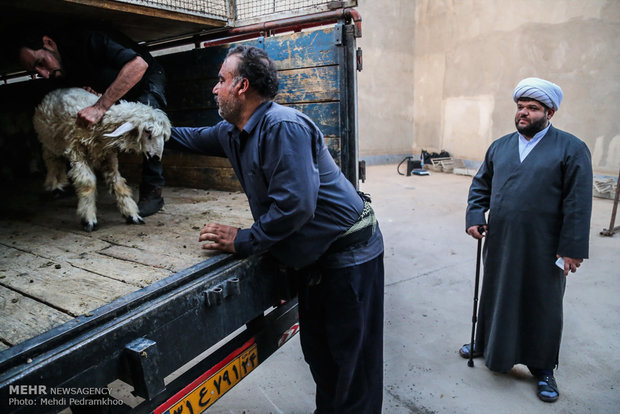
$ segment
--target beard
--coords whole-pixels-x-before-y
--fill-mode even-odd
[[[239,118],[240,110],[240,104],[236,101],[230,100],[226,100],[222,101],[222,100],[215,98],[218,106],[218,114],[225,120],[232,124],[236,124],[236,120]]]
[[[515,124],[517,129],[523,136],[528,137],[532,137],[537,133],[543,130],[547,125],[548,121],[546,117],[547,113],[545,110],[545,116],[539,119],[532,122],[526,126],[519,126],[519,120],[522,118],[518,117],[515,120]]]

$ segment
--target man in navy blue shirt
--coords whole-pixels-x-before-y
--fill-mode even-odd
[[[300,285],[299,298],[300,333],[302,349],[316,383],[316,413],[380,413],[382,404],[383,268],[383,243],[381,234],[368,200],[362,198],[336,165],[324,144],[322,134],[313,122],[299,111],[272,102],[278,90],[278,80],[274,63],[263,50],[252,47],[238,46],[229,51],[218,75],[219,80],[213,90],[223,121],[212,127],[192,128],[173,128],[172,139],[191,151],[228,157],[247,196],[255,222],[248,230],[219,223],[207,223],[199,233],[203,248],[235,253],[242,256],[268,252],[294,272]]]

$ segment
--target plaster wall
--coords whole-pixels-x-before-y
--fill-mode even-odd
[[[385,1],[359,0],[357,9],[362,15],[362,37],[357,40],[357,45],[363,49],[363,70],[358,73],[358,102],[360,159],[376,156],[399,154],[410,154],[414,137],[414,37],[415,29],[414,25],[415,1],[407,0]]]
[[[557,127],[572,133],[586,142],[592,153],[594,170],[599,173],[617,174],[620,163],[620,119],[618,113],[620,98],[620,2],[616,0],[557,0],[553,1],[527,0],[516,2],[509,0],[417,0],[415,9],[414,90],[414,152],[422,148],[437,150],[444,149],[459,158],[482,160],[486,149],[492,141],[514,130],[515,105],[512,99],[512,91],[520,79],[531,76],[544,78],[559,84],[564,92],[564,101],[551,122]]]
[[[557,127],[572,133],[586,142],[592,153],[595,172],[616,175],[620,164],[620,1],[616,0],[421,0],[397,0],[386,2],[359,0],[357,7],[363,18],[363,37],[357,41],[364,51],[364,70],[358,74],[360,150],[361,157],[383,154],[419,153],[422,148],[432,151],[447,150],[455,157],[480,161],[492,141],[514,130],[515,105],[512,99],[512,91],[520,79],[531,76],[544,78],[561,85],[565,99],[551,122]]]

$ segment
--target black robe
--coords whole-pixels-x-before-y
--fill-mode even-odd
[[[492,143],[470,188],[466,218],[466,228],[475,225],[486,224],[485,213],[489,209],[488,232],[484,246],[484,277],[480,300],[476,338],[477,348],[483,351],[486,365],[493,371],[509,371],[514,364],[522,363],[531,367],[548,369],[557,366],[562,330],[562,304],[566,281],[562,270],[555,265],[556,255],[574,258],[587,258],[592,200],[592,172],[590,152],[585,144],[574,136],[551,126],[545,135],[521,163],[519,156],[519,138],[516,132],[505,136]]]

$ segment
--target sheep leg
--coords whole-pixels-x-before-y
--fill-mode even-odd
[[[118,168],[118,157],[114,154],[108,155],[102,164],[102,172],[105,180],[110,192],[114,194],[117,201],[118,209],[126,220],[127,224],[144,224],[144,221],[139,214],[138,206],[132,197],[132,190],[127,186],[126,181],[121,175]]]
[[[82,161],[72,161],[69,175],[74,184],[78,200],[77,214],[81,218],[81,222],[85,231],[90,232],[97,229],[98,225],[96,214],[96,175],[86,162]]]
[[[51,152],[47,148],[43,147],[42,157],[46,167],[47,173],[44,185],[45,190],[51,193],[53,198],[57,198],[65,193],[65,189],[69,184],[66,172],[66,167],[64,158],[56,155]]]

